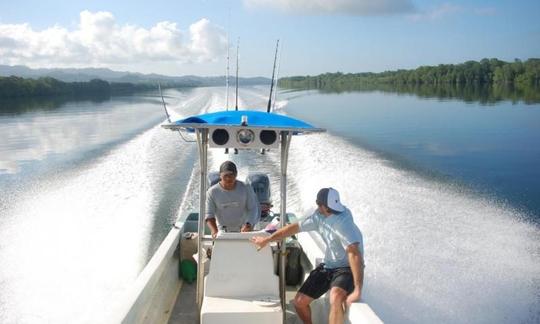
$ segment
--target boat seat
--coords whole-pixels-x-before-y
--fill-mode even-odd
[[[253,236],[260,236],[269,235],[265,232],[251,232],[247,233],[220,233],[214,243],[212,257],[210,261],[210,271],[205,280],[204,297],[201,312],[201,324],[224,323],[273,323],[280,322],[282,318],[282,312],[279,295],[279,278],[274,273],[272,253],[270,248],[265,248],[257,251],[256,246],[248,240]]]

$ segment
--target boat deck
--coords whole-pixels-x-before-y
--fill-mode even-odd
[[[196,301],[196,283],[189,284],[183,283],[179,294],[176,301],[168,323],[171,324],[199,324],[199,316]],[[286,299],[287,299],[286,324],[291,324],[302,323],[298,318],[293,306],[292,301],[297,291],[298,287],[294,286],[287,286]]]

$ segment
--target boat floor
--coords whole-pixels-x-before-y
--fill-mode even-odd
[[[198,308],[196,302],[196,283],[191,284],[183,283],[179,294],[177,298],[171,315],[168,324],[199,324],[199,319]],[[298,287],[294,286],[287,286],[286,297],[287,302],[286,311],[286,324],[291,324],[302,323],[298,318],[293,306],[292,301],[297,291]]]

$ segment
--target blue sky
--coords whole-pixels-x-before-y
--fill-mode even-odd
[[[14,65],[20,64],[32,67],[106,67],[116,70],[173,75],[223,75],[225,72],[228,34],[231,57],[235,56],[236,40],[240,37],[240,75],[245,76],[270,76],[276,38],[282,42],[280,76],[317,74],[327,72],[379,72],[387,70],[415,68],[419,66],[461,62],[495,57],[507,61],[540,57],[540,1],[427,1],[405,0],[276,0],[109,1],[86,1],[68,0],[37,1],[0,1],[0,64]],[[231,59],[231,72],[235,68]]]

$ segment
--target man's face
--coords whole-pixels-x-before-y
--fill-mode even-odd
[[[235,184],[236,178],[236,174],[235,174],[232,172],[224,172],[220,174],[220,175],[222,187],[228,190],[229,190],[233,189]]]
[[[317,201],[317,209],[322,215],[327,216],[331,215],[331,214],[327,207],[322,204],[319,204]]]

